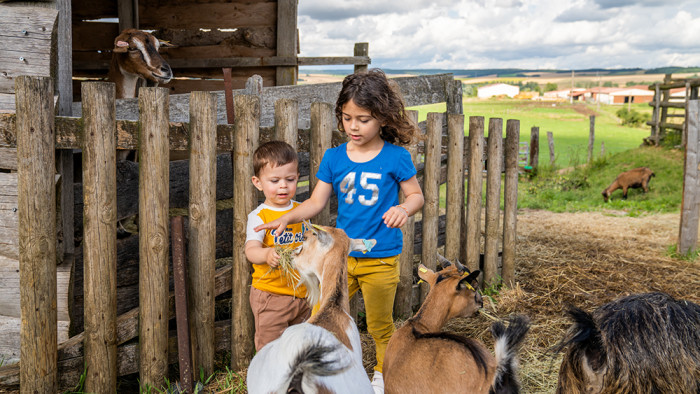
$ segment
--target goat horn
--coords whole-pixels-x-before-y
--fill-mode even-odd
[[[467,273],[467,274],[471,272],[470,271],[468,268],[461,264],[459,260],[456,260],[454,264],[458,269],[460,272]]]
[[[448,267],[452,265],[452,262],[447,259],[443,256],[441,254],[437,253],[438,260],[440,263],[440,264],[443,269]]]

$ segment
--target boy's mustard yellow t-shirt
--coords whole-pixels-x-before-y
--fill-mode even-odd
[[[253,230],[256,226],[274,221],[301,203],[291,200],[289,206],[282,208],[275,208],[263,203],[248,215],[246,242],[253,240],[259,241],[266,247],[273,247],[277,245],[287,248],[295,248],[301,244],[305,229],[303,223],[289,224],[281,236],[273,236],[270,229],[257,232]],[[293,279],[288,284],[288,279],[282,273],[279,268],[272,269],[266,264],[252,264],[254,269],[252,276],[252,286],[262,291],[282,295],[289,295],[301,298],[306,297],[306,288]]]

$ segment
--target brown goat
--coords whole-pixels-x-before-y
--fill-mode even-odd
[[[613,192],[618,189],[623,189],[623,199],[627,199],[627,193],[629,188],[642,188],[645,194],[648,190],[648,184],[651,178],[656,175],[647,167],[639,167],[619,174],[611,185],[602,192],[603,197],[605,202],[607,202]]]
[[[520,315],[513,317],[507,329],[500,321],[493,324],[491,330],[496,342],[495,346],[496,358],[478,340],[440,331],[446,322],[453,317],[467,317],[475,313],[482,305],[482,297],[476,289],[479,270],[467,275],[459,262],[436,273],[421,264],[418,269],[420,277],[431,285],[431,289],[418,313],[394,333],[388,345],[383,368],[386,393],[485,393],[507,393],[518,392],[516,350],[530,327],[526,316]]]
[[[649,293],[629,296],[611,302],[598,308],[591,314],[573,307],[568,311],[574,323],[563,341],[554,350],[558,352],[566,349],[560,369],[557,394],[667,393],[682,394],[700,394],[700,306],[691,302],[675,299],[664,293]]]
[[[161,46],[172,46],[160,41],[150,33],[135,29],[126,29],[115,38],[112,53],[112,58],[108,75],[108,81],[116,83],[116,98],[132,98],[137,97],[137,88],[140,82],[145,82],[146,86],[156,86],[160,83],[168,83],[173,76],[170,66],[161,56],[158,51]]]

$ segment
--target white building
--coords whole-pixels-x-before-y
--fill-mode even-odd
[[[519,87],[502,83],[496,83],[498,84],[487,85],[479,87],[477,93],[477,98],[489,98],[495,96],[500,96],[504,95],[512,98],[521,92]]]

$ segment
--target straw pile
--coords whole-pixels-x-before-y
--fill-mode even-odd
[[[674,297],[700,303],[700,267],[698,262],[689,262],[668,257],[665,250],[677,240],[679,218],[677,214],[652,215],[638,218],[627,217],[620,212],[594,213],[554,213],[543,211],[520,211],[517,228],[516,277],[518,284],[512,289],[503,289],[490,300],[485,296],[484,311],[490,315],[503,319],[512,313],[524,313],[532,319],[532,327],[520,351],[520,374],[523,393],[554,393],[562,355],[553,354],[548,350],[561,339],[569,324],[563,312],[568,305],[575,305],[589,311],[616,298],[631,294],[658,291],[666,292]],[[492,320],[481,314],[467,319],[455,319],[447,325],[446,330],[480,339],[493,351],[493,343],[489,330]],[[375,361],[373,340],[366,333],[362,333],[365,366],[370,374]]]

